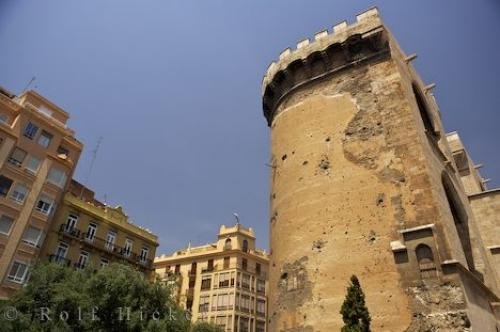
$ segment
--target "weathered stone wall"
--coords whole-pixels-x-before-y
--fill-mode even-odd
[[[487,254],[495,272],[497,284],[500,282],[500,190],[497,189],[473,195],[469,197],[472,209],[478,226],[483,239],[484,244],[487,250]]]
[[[482,251],[475,249],[482,241],[475,229],[471,211],[459,180],[451,163],[451,153],[447,144],[438,111],[432,96],[427,95],[420,80],[407,63],[389,33],[391,56],[372,59],[324,77],[318,77],[295,88],[266,113],[271,127],[271,248],[269,313],[270,331],[338,331],[343,324],[339,312],[350,275],[356,274],[360,279],[372,317],[373,331],[427,331],[429,318],[433,327],[448,326],[454,331],[462,331],[492,315],[482,306],[471,318],[467,316],[467,301],[463,287],[469,287],[458,279],[441,279],[441,262],[454,261],[474,271],[476,263],[488,277],[490,269]],[[422,91],[433,127],[431,131],[425,125],[413,91],[414,87]],[[425,244],[432,252],[431,270],[427,270],[416,257],[417,246]],[[267,93],[269,104],[274,104],[273,93]],[[414,301],[419,298],[431,304],[425,306]],[[454,209],[449,203],[451,198],[458,205]],[[400,245],[396,252],[393,245],[396,241]],[[296,80],[304,78],[293,72]],[[278,93],[281,87],[275,83]]]

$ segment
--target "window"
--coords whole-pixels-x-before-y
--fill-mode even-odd
[[[245,238],[245,240],[243,240],[242,251],[247,252],[248,252],[248,242]]]
[[[439,138],[435,130],[431,115],[428,107],[423,95],[420,90],[414,82],[412,85],[413,92],[416,99],[417,104],[420,114],[422,120],[424,125],[425,130],[435,139]]]
[[[242,258],[242,269],[246,271],[247,270],[248,264],[247,260],[248,259]]]
[[[27,164],[26,162],[25,168],[32,173],[35,174],[37,173],[40,165],[40,159],[37,158],[33,156],[29,156],[28,159]]]
[[[105,246],[108,251],[113,251],[115,247],[114,246],[115,241],[116,237],[116,232],[111,230],[110,230],[107,235]]]
[[[140,258],[140,262],[142,263],[146,263],[148,257],[149,249],[150,248],[144,247],[141,249]]]
[[[219,276],[219,288],[228,287],[229,287],[229,285],[230,273],[228,272],[224,273],[221,273]]]
[[[9,235],[11,227],[14,221],[13,219],[5,215],[2,215],[0,218],[0,233],[2,234]]]
[[[13,282],[22,284],[27,280],[28,270],[28,265],[22,262],[18,261],[14,261],[13,263],[10,271],[7,278],[8,280]]]
[[[26,137],[30,139],[33,139],[35,136],[39,128],[34,124],[31,122],[29,122],[26,126],[23,135]]]
[[[211,276],[204,276],[202,279],[201,286],[201,290],[210,290],[211,286]]]
[[[55,255],[55,260],[58,262],[64,261],[65,258],[69,247],[67,243],[63,242],[60,242],[56,250]]]
[[[231,239],[229,238],[225,240],[224,249],[225,250],[231,250],[232,248]]]
[[[37,247],[40,240],[42,234],[42,230],[38,228],[31,226],[29,226],[24,233],[22,239],[22,241],[31,246],[36,247]]]
[[[78,219],[78,215],[74,213],[70,213],[67,218],[66,225],[66,230],[70,231],[76,228],[76,226]]]
[[[208,312],[209,310],[209,301],[210,297],[208,296],[202,296],[200,297],[199,312]]]
[[[224,257],[223,262],[223,268],[225,269],[229,268],[230,262],[230,257]]]
[[[261,265],[260,263],[256,263],[256,274],[259,275],[261,274]]]
[[[18,167],[20,167],[25,159],[27,154],[26,151],[23,150],[16,147],[12,152],[9,157],[8,160],[8,162]]]
[[[180,274],[180,266],[178,263],[175,267],[174,273],[176,274]]]
[[[265,315],[266,309],[266,305],[265,300],[257,299],[257,309],[256,307],[257,314],[262,316]]]
[[[249,289],[250,287],[250,275],[246,274],[242,274],[242,288],[245,289]]]
[[[109,264],[109,260],[105,258],[101,258],[100,263],[100,267],[103,268],[108,266]]]
[[[11,199],[16,202],[20,204],[23,204],[24,201],[28,192],[28,188],[25,185],[21,184],[17,183],[19,184],[16,184],[10,196]]]
[[[43,130],[38,139],[38,144],[44,147],[44,148],[48,148],[53,137],[53,135]]]
[[[48,215],[53,211],[54,207],[54,199],[44,194],[41,194],[38,202],[35,208],[37,210],[43,214]]]
[[[256,331],[254,332],[265,332],[265,321],[258,321],[260,320],[256,321]]]
[[[214,268],[214,261],[213,259],[209,259],[207,265],[207,269],[208,271],[212,271]]]
[[[257,284],[256,289],[257,287],[257,293],[260,294],[265,294],[265,281],[260,279],[257,279]]]
[[[0,175],[0,196],[6,196],[9,191],[11,186],[13,182],[12,180],[2,175]]]
[[[132,251],[133,243],[133,241],[129,239],[126,239],[125,241],[125,245],[123,251],[123,255],[127,257],[129,257]]]
[[[97,225],[93,223],[89,223],[88,228],[86,233],[85,238],[88,242],[93,242],[96,233]]]
[[[47,177],[47,180],[52,183],[62,188],[65,185],[67,177],[65,172],[61,170],[56,168],[52,168],[49,173]]]
[[[232,305],[230,301],[230,295],[228,294],[218,294],[217,301],[217,310],[225,310],[229,309]]]
[[[419,266],[421,278],[425,279],[437,277],[436,266],[434,262],[434,258],[432,250],[430,247],[424,244],[419,244],[415,251],[417,259]]]
[[[84,269],[88,261],[89,257],[89,256],[88,252],[84,251],[81,251],[80,255],[76,264],[76,268],[82,270],[80,269]]]

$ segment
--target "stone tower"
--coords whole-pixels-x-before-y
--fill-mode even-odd
[[[350,275],[356,274],[360,279],[371,315],[373,331],[424,331],[430,327],[444,327],[461,332],[472,324],[473,331],[495,331],[495,312],[498,308],[497,287],[451,154],[443,129],[438,108],[431,93],[432,85],[424,85],[409,62],[417,56],[405,56],[374,8],[358,15],[354,24],[340,23],[333,27],[333,32],[323,31],[316,34],[313,41],[306,39],[299,42],[295,50],[287,49],[269,67],[263,81],[263,104],[264,114],[271,129],[271,159],[270,222],[271,244],[269,312],[269,330],[275,332],[324,332],[339,331],[343,324],[339,312]]]

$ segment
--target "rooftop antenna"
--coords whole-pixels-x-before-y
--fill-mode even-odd
[[[22,91],[21,94],[25,92],[31,85],[36,79],[36,76],[33,76]]]
[[[84,187],[89,185],[89,182],[90,178],[94,165],[97,155],[99,149],[102,142],[103,138],[104,137],[100,136],[97,142],[96,146],[92,152],[92,156],[90,164],[89,169],[84,180],[84,185],[82,185],[81,193],[80,195],[80,199],[81,199],[83,195]]]

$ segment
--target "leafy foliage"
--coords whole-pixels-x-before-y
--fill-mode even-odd
[[[341,329],[342,332],[370,332],[370,326],[371,318],[365,303],[365,296],[358,279],[354,274],[350,279],[351,283],[347,289],[347,294],[340,311],[345,325]]]
[[[216,328],[210,325],[198,324],[191,325],[186,313],[176,305],[168,288],[159,282],[151,283],[144,278],[143,274],[126,265],[113,264],[95,272],[89,269],[77,271],[55,264],[39,264],[32,272],[29,283],[9,300],[0,303],[0,331],[7,331],[155,331],[187,332],[192,330],[202,332],[218,332]],[[6,314],[15,309],[15,318]]]

